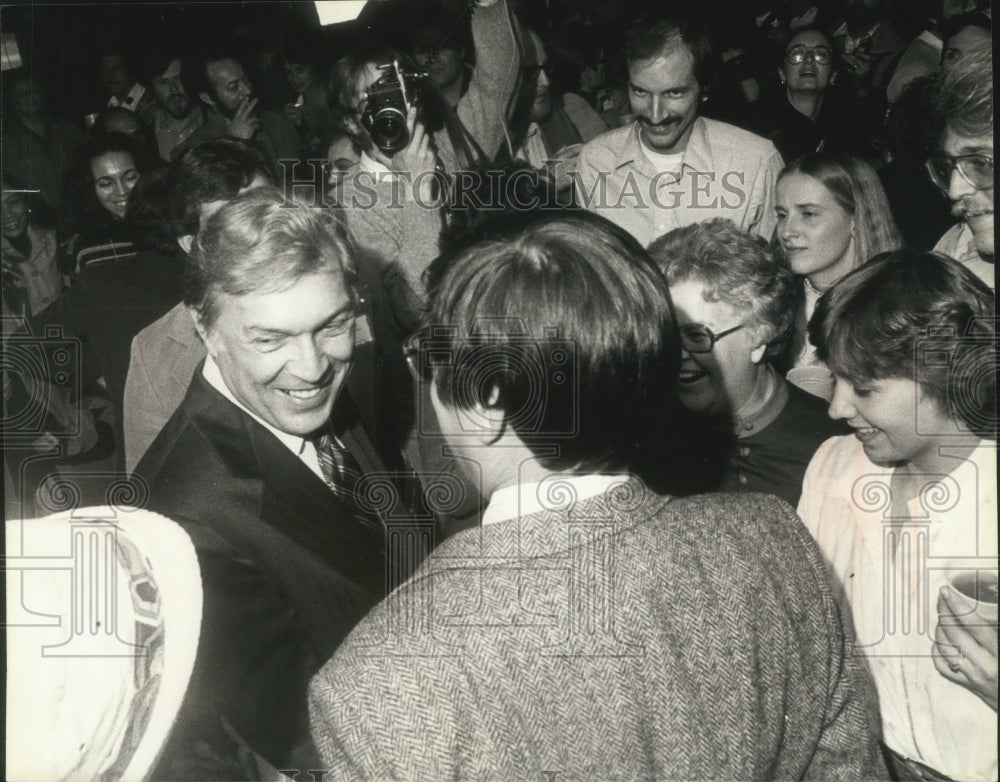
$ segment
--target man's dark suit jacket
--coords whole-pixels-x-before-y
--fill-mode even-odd
[[[204,611],[196,664],[179,722],[156,777],[229,779],[242,773],[234,759],[232,732],[277,768],[301,767],[315,755],[308,737],[306,689],[310,676],[324,663],[355,624],[386,594],[385,532],[358,523],[348,507],[303,462],[265,428],[208,384],[198,368],[183,402],[137,466],[136,473],[149,483],[148,507],[180,523],[195,542],[203,581]],[[359,422],[340,435],[366,475],[385,469]],[[344,391],[337,409],[351,401]]]

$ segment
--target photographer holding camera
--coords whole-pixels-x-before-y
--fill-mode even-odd
[[[373,44],[360,47],[337,61],[330,76],[329,93],[336,122],[361,150],[360,161],[345,171],[336,171],[330,182],[332,200],[343,209],[347,226],[357,244],[380,263],[384,287],[390,294],[402,332],[411,330],[423,306],[422,272],[437,255],[442,221],[436,184],[437,159],[431,137],[417,115],[416,75],[384,46]]]

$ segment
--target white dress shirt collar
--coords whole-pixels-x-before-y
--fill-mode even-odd
[[[245,407],[235,396],[226,384],[218,366],[212,357],[207,355],[202,372],[204,379],[227,399],[264,427],[271,433],[315,474],[323,480],[323,475],[319,463],[314,443],[310,439],[284,432],[276,428]]]
[[[622,483],[628,478],[624,474],[580,474],[554,473],[540,481],[514,484],[497,489],[492,495],[481,521],[482,526],[519,518],[546,510],[561,510],[576,502],[603,494],[611,486]]]

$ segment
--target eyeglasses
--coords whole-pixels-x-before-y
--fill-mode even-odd
[[[682,348],[689,353],[706,353],[711,352],[716,342],[725,337],[745,327],[745,322],[716,334],[702,324],[684,324],[679,329]]]
[[[994,185],[994,160],[992,156],[980,154],[970,154],[951,157],[943,155],[930,158],[926,162],[926,168],[933,182],[940,188],[945,191],[949,190],[953,171],[957,169],[964,180],[970,185],[978,190],[992,189]]]
[[[829,64],[832,60],[832,50],[825,46],[807,47],[803,45],[796,45],[787,51],[785,55],[786,61],[791,64],[802,64],[808,57],[818,64],[823,65]]]
[[[416,331],[404,342],[403,353],[412,376],[417,381],[432,382],[435,368],[439,366],[453,364],[453,350],[447,336],[449,332],[438,327],[426,326]]]
[[[533,81],[539,78],[542,71],[545,71],[546,75],[551,76],[552,68],[552,62],[546,61],[545,63],[528,65],[522,69],[522,74],[525,81]]]

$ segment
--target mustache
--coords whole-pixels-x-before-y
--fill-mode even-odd
[[[653,122],[649,117],[640,114],[637,119],[644,124],[651,127],[666,127],[680,122],[681,117],[673,116],[669,116],[658,122]]]

